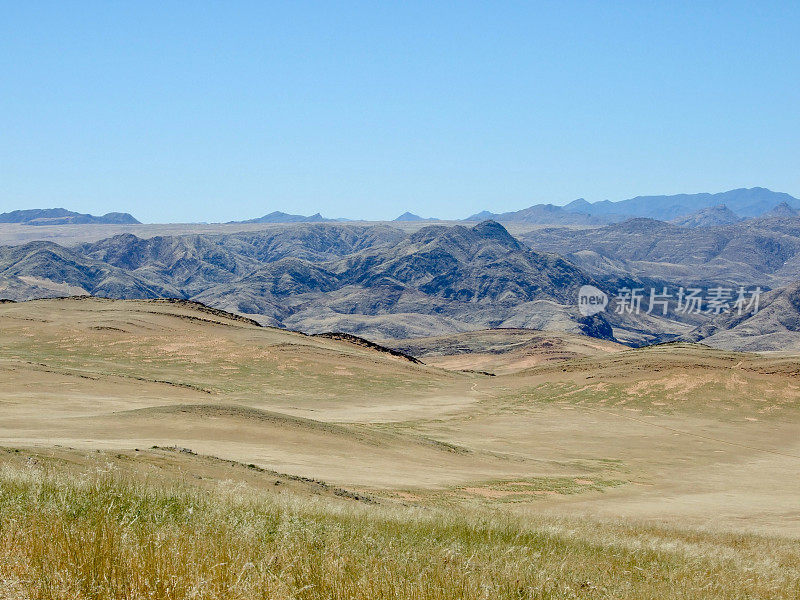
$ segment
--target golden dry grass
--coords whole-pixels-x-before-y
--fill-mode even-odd
[[[525,521],[472,511],[426,511],[387,507],[359,506],[332,499],[286,497],[234,487],[210,489],[142,482],[118,473],[69,474],[7,467],[0,474],[0,570],[7,597],[53,599],[254,599],[414,599],[625,598],[638,599],[683,598],[796,598],[800,592],[800,548],[787,541],[750,536],[731,536],[655,528],[591,527],[582,522]]]

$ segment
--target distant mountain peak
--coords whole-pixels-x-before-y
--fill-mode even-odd
[[[762,218],[792,218],[800,215],[798,211],[793,208],[786,202],[782,202],[777,205],[768,212],[763,215]]]
[[[493,220],[485,220],[472,227],[472,231],[478,234],[478,235],[518,246],[519,242],[511,235],[503,225]]]
[[[464,247],[472,247],[476,249],[487,244],[492,244],[506,247],[510,249],[518,249],[522,247],[519,241],[510,234],[501,224],[491,220],[485,220],[471,227],[460,226],[430,225],[422,228],[410,235],[410,239],[413,243],[436,244],[456,242]]]
[[[406,222],[421,221],[426,220],[418,215],[407,211],[393,220],[396,222]]]
[[[571,212],[575,212],[586,213],[592,206],[592,204],[583,198],[579,198],[574,200],[567,204],[563,207],[565,211]]]
[[[676,225],[687,227],[708,227],[734,224],[742,220],[736,213],[732,211],[724,204],[719,204],[710,207],[704,208],[692,214],[674,219],[670,222]]]
[[[141,224],[138,220],[128,213],[110,212],[100,216],[75,212],[62,208],[51,208],[47,209],[33,209],[17,210],[0,214],[0,223],[13,223],[29,225],[54,225],[77,224]]]
[[[499,215],[486,210],[479,212],[468,217],[463,221],[483,221],[483,220],[496,218]]]
[[[308,216],[287,213],[280,211],[274,211],[261,217],[237,222],[240,223],[296,223],[309,222],[314,223],[325,222],[329,222],[334,220],[322,217],[320,213],[316,213],[312,215]]]

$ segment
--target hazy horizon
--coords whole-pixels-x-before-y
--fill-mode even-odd
[[[492,206],[488,206],[474,213],[449,216],[422,214],[417,213],[412,210],[406,210],[391,216],[373,219],[364,218],[357,215],[339,215],[326,213],[321,210],[315,210],[303,214],[303,216],[313,216],[317,214],[327,219],[336,220],[373,222],[392,221],[408,213],[415,215],[424,219],[432,219],[444,221],[460,221],[486,210],[493,213]],[[285,208],[275,207],[264,212],[235,220],[231,219],[224,219],[216,221],[189,220],[177,221],[150,221],[139,219],[143,224],[203,224],[217,224],[242,221],[257,218],[274,213],[296,214]],[[31,207],[10,208],[3,212],[11,212],[21,210],[50,209],[63,209],[75,212],[80,212],[68,206],[29,206]],[[105,209],[93,214],[98,217],[111,212],[120,213],[129,213],[134,217],[138,218],[134,211],[126,210],[123,206],[109,210]],[[631,198],[610,199],[598,200],[591,203],[604,202],[620,202],[638,197],[667,196],[663,194],[638,194]],[[747,188],[738,188],[707,192],[689,192],[685,195],[706,194],[713,195]],[[565,206],[574,200],[587,200],[582,197],[558,204],[547,202],[535,203],[534,205],[552,204],[556,206]],[[525,209],[535,205],[525,206],[513,207],[506,212]],[[772,192],[787,193],[780,190],[768,190]],[[705,207],[699,204],[696,210],[700,210]],[[752,186],[756,188],[765,189],[764,186]],[[684,195],[683,192],[676,195]]]

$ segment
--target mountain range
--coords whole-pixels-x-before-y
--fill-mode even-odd
[[[466,221],[476,221],[492,219],[502,222],[513,222],[530,224],[598,226],[618,222],[637,217],[668,221],[687,226],[705,226],[727,224],[746,218],[761,217],[773,210],[787,211],[800,208],[800,200],[784,193],[774,192],[765,188],[757,187],[748,189],[739,189],[713,194],[706,193],[653,196],[642,196],[614,202],[608,200],[592,203],[582,199],[575,200],[564,206],[557,206],[550,204],[538,204],[522,210],[500,213],[485,211],[467,217]]]
[[[279,211],[275,211],[261,217],[243,221],[237,221],[240,223],[291,223],[314,222],[327,222],[334,221],[334,219],[328,219],[323,217],[318,213],[309,216],[305,216],[296,214],[291,214]],[[231,222],[236,224],[236,221]]]
[[[615,202],[607,200],[591,203],[583,199],[575,200],[564,206],[549,204],[538,204],[516,211],[497,213],[485,210],[464,218],[463,222],[478,222],[492,220],[503,223],[515,223],[529,225],[554,225],[596,227],[619,222],[638,217],[672,222],[681,226],[704,227],[734,223],[742,219],[792,216],[800,207],[800,201],[786,193],[776,192],[760,187],[746,189],[742,188],[714,194],[707,193],[654,196],[642,196]],[[137,220],[127,213],[109,213],[99,217],[56,208],[21,210],[0,214],[0,223],[17,223],[34,225],[85,224],[139,224]],[[351,219],[334,219],[323,217],[319,212],[309,216],[276,211],[259,217],[242,221],[230,221],[229,224],[273,223],[278,224],[297,223],[347,222]],[[406,211],[393,221],[398,222],[438,221]]]
[[[622,276],[645,276],[687,284],[761,285],[767,287],[778,287],[800,278],[800,220],[796,218],[768,218],[752,219],[722,226],[686,227],[646,218],[637,218],[603,227],[577,230],[564,227],[544,228],[520,234],[520,239],[535,250],[560,254],[595,277]]]
[[[303,224],[257,232],[216,235],[159,236],[144,240],[128,233],[68,249],[48,241],[0,248],[0,295],[15,300],[51,295],[89,294],[119,298],[175,297],[200,301],[205,304],[253,317],[265,324],[286,327],[312,333],[335,331],[386,338],[415,336],[435,332],[443,333],[489,327],[522,327],[560,330],[612,338],[612,327],[603,316],[581,317],[573,301],[579,287],[596,282],[576,266],[555,255],[531,251],[496,222],[483,222],[471,227],[428,226],[412,234],[387,226],[361,226],[338,224]]]
[[[12,223],[28,225],[54,225],[77,224],[141,224],[133,216],[127,213],[111,212],[101,216],[79,213],[60,208],[40,209],[17,210],[0,214],[0,223]]]
[[[71,247],[45,240],[0,247],[0,299],[19,300],[48,296],[89,295],[128,299],[166,297],[192,300],[255,319],[262,324],[315,333],[334,331],[379,339],[441,335],[486,328],[525,328],[577,333],[634,345],[681,339],[738,349],[779,350],[800,345],[800,218],[794,202],[782,201],[757,216],[743,217],[725,204],[714,204],[668,221],[639,216],[617,222],[613,212],[602,215],[570,211],[593,210],[587,201],[566,207],[544,205],[497,216],[511,219],[516,237],[495,219],[434,226],[410,212],[398,218],[398,223],[418,222],[418,228],[382,223],[341,223],[320,217],[272,213],[256,221],[277,226],[231,233],[215,227],[195,233],[141,237],[128,232]],[[609,308],[588,318],[577,310],[576,297],[579,287],[593,285],[613,297],[620,289],[697,287],[707,294],[713,287],[759,287],[764,290],[763,312],[739,316],[682,313],[672,308],[664,314],[634,314]],[[5,221],[19,224],[82,223],[104,218],[53,209],[6,212]],[[742,212],[761,210],[782,195],[759,188],[701,197],[703,202],[731,201]],[[661,197],[650,209],[671,217],[687,196]],[[546,226],[547,215],[569,215],[565,224]],[[136,219],[114,213],[107,218],[116,225]]]
[[[707,193],[649,196],[638,196],[630,199],[614,202],[608,200],[592,203],[581,200],[573,201],[564,207],[565,211],[599,216],[601,215],[650,218],[662,220],[670,220],[691,214],[701,209],[720,205],[724,205],[740,217],[759,217],[783,202],[794,208],[800,208],[800,201],[786,193],[774,192],[761,186],[752,188],[741,188],[714,194]]]
[[[636,345],[676,339],[702,340],[728,347],[778,348],[796,333],[792,288],[800,278],[800,217],[752,219],[725,226],[685,227],[650,219],[634,219],[593,229],[541,228],[514,237],[498,222],[487,221],[471,225],[428,225],[412,233],[384,224],[292,223],[263,230],[223,234],[198,234],[139,237],[128,233],[70,247],[46,241],[0,247],[0,298],[15,300],[52,296],[89,295],[126,299],[167,297],[193,300],[255,319],[263,324],[316,333],[338,331],[374,339],[420,337],[488,328],[523,328],[576,333]],[[611,296],[624,287],[645,289],[696,285],[707,291],[712,285],[762,286],[765,291],[764,314],[732,320],[701,314],[628,314],[610,309],[588,318],[577,311],[576,290],[585,285],[597,286]]]
[[[464,221],[479,221],[490,219],[500,222],[510,222],[530,224],[594,225],[600,225],[615,221],[615,217],[605,216],[596,216],[588,214],[569,211],[563,207],[550,204],[538,204],[522,210],[497,214],[485,211],[467,217]]]

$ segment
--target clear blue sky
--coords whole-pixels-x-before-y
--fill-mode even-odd
[[[392,218],[406,209],[426,216],[461,217],[482,210],[515,210],[541,201],[562,204],[579,197],[616,200],[641,194],[717,191],[759,185],[800,196],[800,2],[344,2],[36,2],[0,0],[0,210],[60,206],[84,212],[128,211],[147,222],[232,220],[259,216],[273,210],[338,217]]]

